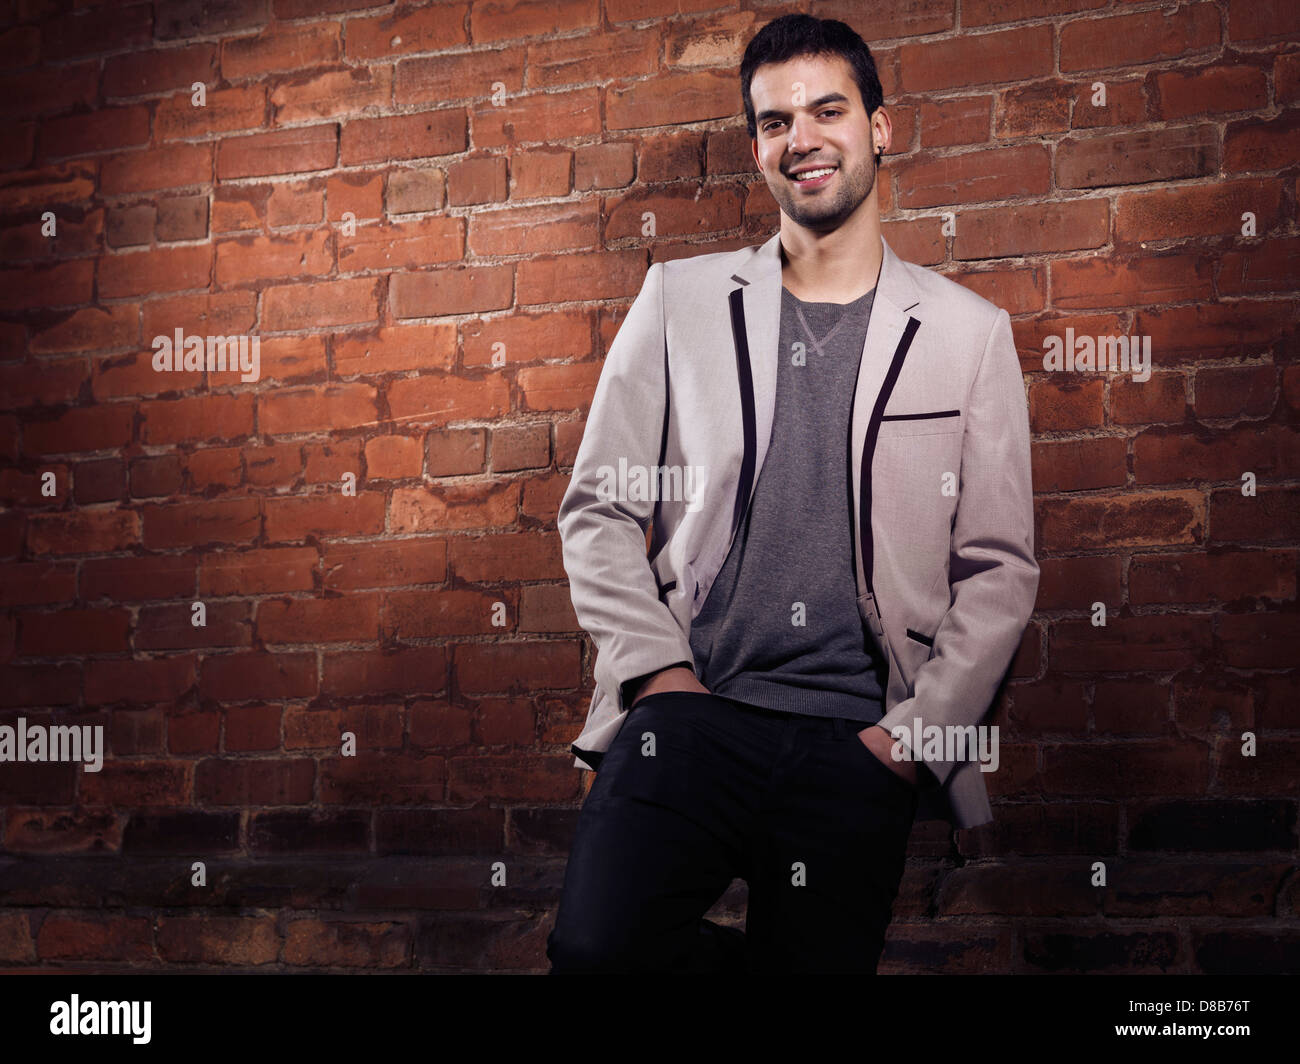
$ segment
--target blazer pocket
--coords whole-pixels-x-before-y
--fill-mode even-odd
[[[934,644],[934,640],[933,636],[927,636],[917,631],[910,628],[906,628],[905,633],[907,637],[927,647],[932,648]]]
[[[884,415],[879,424],[878,438],[948,434],[959,432],[961,428],[960,410],[951,409],[945,410]]]

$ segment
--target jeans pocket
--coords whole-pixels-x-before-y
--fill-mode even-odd
[[[882,761],[876,755],[859,737],[856,733],[850,731],[845,741],[852,743],[858,748],[860,755],[866,759],[870,766],[878,775],[883,774],[887,781],[901,791],[909,795],[917,795],[918,787],[906,780]]]

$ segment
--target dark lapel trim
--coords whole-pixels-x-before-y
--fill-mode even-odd
[[[740,480],[733,508],[732,535],[736,534],[749,500],[756,461],[757,439],[754,391],[743,305],[743,288],[736,288],[729,295],[730,315],[736,354],[737,372],[741,396],[744,448]]]
[[[899,341],[871,413],[864,442],[860,473],[860,509],[859,522],[863,568],[868,593],[873,593],[873,555],[874,549],[871,520],[871,467],[882,416],[913,339],[920,325],[919,320],[910,316]]]

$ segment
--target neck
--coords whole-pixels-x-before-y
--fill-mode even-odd
[[[780,237],[783,285],[799,298],[814,301],[848,303],[864,295],[876,285],[883,258],[883,250],[876,192],[874,188],[871,194],[845,223],[833,230],[822,232],[811,230],[793,221],[782,211]]]

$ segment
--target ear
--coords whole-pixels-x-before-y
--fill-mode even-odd
[[[872,133],[876,146],[882,154],[890,149],[892,140],[892,124],[888,113],[882,104],[871,116]]]
[[[756,138],[751,138],[751,152],[757,169],[761,172],[762,168],[759,158],[758,146]]]

